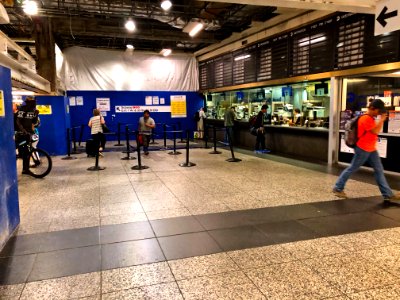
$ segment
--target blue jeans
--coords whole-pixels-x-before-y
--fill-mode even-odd
[[[355,172],[366,162],[368,162],[374,170],[374,175],[375,179],[378,184],[381,193],[384,198],[388,198],[393,196],[393,192],[389,186],[384,175],[383,168],[379,155],[377,151],[369,152],[363,150],[357,147],[354,147],[355,153],[351,162],[350,166],[345,169],[341,174],[338,179],[334,187],[335,190],[340,191],[344,189],[345,185],[351,174]]]

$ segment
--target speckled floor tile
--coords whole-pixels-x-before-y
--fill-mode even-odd
[[[113,215],[129,214],[134,213],[142,213],[144,212],[141,205],[139,201],[134,201],[136,202],[126,202],[102,205],[100,209],[100,217],[108,216]]]
[[[241,272],[232,272],[214,276],[200,277],[186,280],[178,281],[179,288],[180,288],[185,299],[233,299],[266,299],[265,297],[247,277]]]
[[[240,268],[246,269],[257,268],[270,265],[275,264],[292,261],[296,259],[289,251],[285,251],[280,245],[273,245],[269,246],[248,249],[226,252]]]
[[[179,209],[159,210],[158,210],[146,212],[147,216],[149,220],[154,220],[161,219],[178,217],[183,216],[190,216],[191,214],[187,208],[177,208]]]
[[[378,234],[383,238],[388,240],[394,244],[400,244],[400,228],[398,227],[396,228],[391,228],[379,230],[376,231],[377,235]]]
[[[51,222],[38,223],[30,222],[28,223],[21,223],[16,234],[18,235],[33,234],[37,233],[48,232]]]
[[[168,262],[171,268],[172,272],[177,280],[187,279],[202,276],[210,276],[215,274],[226,273],[239,270],[239,269],[229,256],[225,253],[219,253],[210,255],[193,257],[184,259],[174,260]]]
[[[383,269],[400,278],[400,244],[395,245],[366,250],[359,252],[361,256]]]
[[[277,299],[297,299],[301,298],[306,299],[321,299],[338,296],[342,295],[339,290],[331,285],[320,276],[314,272],[309,268],[298,261],[292,262],[269,266],[258,269],[249,270],[245,272],[254,283],[268,298]]]
[[[128,300],[132,299],[143,300],[183,300],[183,298],[176,283],[172,283],[160,284],[155,285],[145,286],[138,288],[129,289],[102,295],[102,300]]]
[[[102,293],[108,293],[118,291],[125,289],[130,289],[143,286],[164,283],[173,282],[174,279],[170,270],[166,262],[161,262],[163,263],[158,263],[142,265],[125,268],[116,269],[104,271],[102,273]]]
[[[49,232],[56,231],[66,230],[70,229],[74,229],[99,226],[100,224],[100,218],[97,214],[97,216],[91,216],[75,218],[59,218],[52,221],[49,227]]]
[[[148,212],[149,211],[153,211],[169,209],[174,209],[183,208],[184,206],[181,202],[176,199],[164,200],[166,199],[159,199],[161,200],[149,201],[141,201],[144,211]]]
[[[321,276],[341,290],[344,294],[355,293],[374,288],[376,288],[396,282],[399,279],[386,271],[378,267],[370,261],[363,259],[359,253],[347,253],[302,261]]]
[[[382,234],[380,234],[380,230],[375,231],[361,232],[355,233],[342,235],[338,236],[330,237],[331,240],[345,248],[350,252],[358,251],[364,249],[368,249],[377,247],[381,247],[394,244],[392,243],[394,242],[387,238]]]
[[[375,289],[373,289],[357,293],[347,295],[350,299],[359,300],[396,300],[400,299],[400,283],[390,285]]]
[[[101,217],[101,225],[106,225],[121,224],[135,222],[145,221],[148,219],[147,218],[145,213],[134,213],[132,214],[112,215]]]
[[[17,284],[15,285],[9,285],[1,286],[0,284],[0,299],[19,299],[20,296],[24,287],[24,284]]]
[[[225,204],[221,202],[217,201],[209,203],[199,203],[195,206],[188,206],[186,207],[193,215],[202,214],[231,211],[231,209]]]
[[[46,280],[27,283],[21,295],[21,300],[42,299],[73,299],[93,296],[100,294],[100,272],[91,273]]]
[[[319,238],[316,239],[301,241],[290,243],[286,243],[281,245],[283,251],[292,253],[294,257],[300,260],[311,258],[327,256],[336,254],[341,253],[345,253],[349,250],[334,242],[333,238]]]

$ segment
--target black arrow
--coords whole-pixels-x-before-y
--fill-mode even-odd
[[[376,20],[384,27],[387,25],[386,19],[393,18],[391,17],[396,17],[398,15],[398,11],[397,10],[387,13],[388,8],[385,6],[381,12]]]

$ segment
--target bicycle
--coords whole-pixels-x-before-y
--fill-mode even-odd
[[[52,160],[49,154],[44,150],[33,146],[32,143],[38,141],[39,137],[35,134],[29,136],[31,137],[27,143],[27,139],[23,139],[18,145],[17,143],[17,148],[22,147],[26,147],[29,154],[29,170],[28,174],[33,177],[38,178],[42,178],[48,175],[52,168]]]

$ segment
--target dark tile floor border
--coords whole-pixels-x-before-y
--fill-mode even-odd
[[[60,277],[111,269],[222,252],[317,238],[378,229],[400,227],[400,206],[395,204],[391,205],[384,204],[379,197],[364,198],[321,202],[238,211],[208,214],[104,226],[18,236],[12,238],[0,254],[0,284],[13,284]]]

